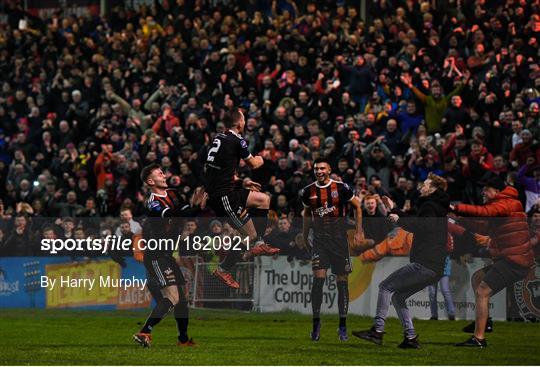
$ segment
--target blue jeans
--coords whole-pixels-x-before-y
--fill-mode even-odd
[[[439,286],[445,302],[445,306],[448,316],[455,316],[455,308],[450,290],[449,281],[449,276],[443,276],[438,282],[428,286],[429,295],[431,311],[431,317],[438,317],[437,289]]]
[[[379,332],[384,332],[385,319],[388,313],[391,300],[404,329],[405,337],[413,339],[416,335],[411,316],[406,304],[407,298],[439,280],[441,276],[434,271],[418,263],[410,263],[391,274],[383,281],[379,284],[379,289],[377,307],[374,323],[374,329]]]

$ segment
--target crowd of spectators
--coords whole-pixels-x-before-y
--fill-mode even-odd
[[[245,135],[250,151],[266,159],[263,168],[250,173],[242,165],[239,175],[251,174],[272,197],[272,208],[278,218],[289,217],[288,224],[275,219],[277,232],[294,225],[302,207],[297,195],[300,189],[312,181],[312,161],[321,155],[331,160],[335,177],[351,185],[366,202],[365,217],[381,216],[380,196],[390,194],[402,209],[414,206],[416,185],[432,171],[448,178],[451,201],[480,202],[480,181],[487,172],[499,175],[509,184],[518,188],[528,211],[535,212],[540,194],[540,72],[538,64],[540,21],[538,2],[522,0],[449,0],[415,1],[378,0],[369,2],[369,21],[360,17],[357,1],[250,0],[242,2],[228,1],[168,0],[130,10],[116,5],[106,17],[70,16],[58,11],[43,20],[24,13],[16,0],[3,3],[8,22],[0,25],[0,248],[14,247],[12,238],[24,234],[31,217],[60,217],[76,223],[79,217],[117,217],[127,209],[135,219],[144,213],[145,192],[138,177],[141,167],[158,161],[169,178],[169,184],[188,196],[201,182],[206,149],[216,132],[225,129],[221,119],[231,107],[244,108],[247,121]],[[65,230],[65,219],[56,224]]]

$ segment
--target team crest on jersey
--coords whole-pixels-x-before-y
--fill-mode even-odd
[[[161,204],[157,201],[153,201],[148,203],[148,206],[150,210],[160,210],[161,208]]]
[[[337,191],[332,191],[331,193],[331,197],[334,198],[338,198],[339,194]]]

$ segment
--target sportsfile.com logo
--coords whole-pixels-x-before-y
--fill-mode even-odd
[[[126,251],[130,250],[151,251],[178,251],[179,249],[199,251],[241,251],[250,249],[250,238],[235,235],[229,236],[185,236],[179,235],[174,238],[139,238],[134,242],[132,238],[126,238],[122,236],[108,235],[103,238],[93,238],[75,239],[71,238],[65,239],[41,239],[41,251],[51,254],[56,254],[64,252],[93,252],[103,254],[113,251]]]

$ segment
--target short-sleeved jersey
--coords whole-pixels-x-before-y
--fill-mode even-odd
[[[327,185],[319,185],[317,181],[305,187],[300,193],[302,202],[305,207],[311,209],[314,224],[313,226],[315,239],[336,238],[341,238],[346,236],[346,222],[345,217],[347,213],[347,205],[354,197],[354,193],[346,183],[331,180]]]
[[[240,159],[248,159],[251,155],[249,151],[247,142],[238,134],[230,130],[223,133],[218,133],[214,139],[211,146],[208,151],[205,164],[206,191],[210,197],[223,196],[234,190],[234,176],[238,167]]]

